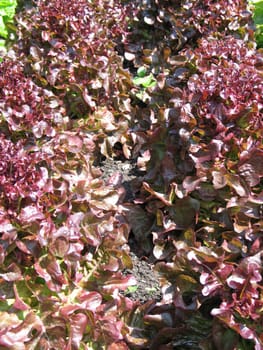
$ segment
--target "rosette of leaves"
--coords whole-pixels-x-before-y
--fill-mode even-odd
[[[50,90],[63,101],[67,114],[74,120],[73,127],[86,127],[91,132],[99,134],[102,153],[107,156],[112,152],[114,144],[118,142],[125,144],[126,140],[125,136],[121,139],[124,134],[132,114],[129,96],[130,89],[133,84],[128,71],[123,69],[123,59],[118,53],[118,47],[125,36],[127,24],[126,18],[129,6],[123,6],[121,2],[105,1],[88,2],[84,0],[74,2],[53,0],[55,1],[39,1],[32,9],[20,12],[16,17],[17,29],[17,43],[15,47],[16,54],[25,64],[25,74],[32,77],[35,84]],[[104,138],[108,137],[108,145],[105,145]]]
[[[55,135],[57,131],[66,128],[66,121],[65,110],[62,105],[62,101],[57,98],[52,92],[36,85],[31,78],[25,76],[23,72],[23,66],[20,62],[11,60],[6,58],[0,65],[0,114],[1,128],[11,135],[13,139],[24,138],[33,138],[38,139],[46,137],[51,137]]]
[[[1,233],[0,248],[1,304],[0,346],[17,348],[38,347],[62,349],[69,347],[73,349],[84,349],[88,347],[104,349],[121,347],[126,349],[125,336],[129,332],[122,317],[133,308],[133,302],[118,293],[137,283],[132,276],[123,276],[122,269],[132,267],[128,253],[127,243],[129,228],[118,204],[121,195],[111,179],[107,185],[100,179],[100,172],[92,167],[95,144],[87,133],[64,131],[41,145],[41,151],[25,145],[21,141],[16,144],[2,136],[1,141],[1,157],[2,161],[0,177],[1,195],[0,225]],[[11,195],[15,191],[16,197]]]
[[[1,168],[0,182],[1,194],[1,207],[6,208],[6,212],[11,216],[16,216],[24,202],[35,201],[38,196],[41,196],[46,177],[46,168],[41,166],[42,159],[41,154],[37,148],[29,144],[24,140],[13,142],[7,138],[2,132],[0,136]]]

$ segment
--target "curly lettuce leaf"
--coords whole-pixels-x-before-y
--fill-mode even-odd
[[[15,0],[1,0],[0,3],[0,36],[4,38],[7,38],[8,34],[7,23],[11,21],[12,21],[13,18],[15,14],[17,3],[17,1]]]

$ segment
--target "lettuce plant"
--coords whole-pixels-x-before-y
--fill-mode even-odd
[[[75,2],[54,0],[36,2],[36,6],[16,16],[17,30],[17,43],[14,49],[18,58],[23,57],[25,75],[32,77],[36,84],[51,91],[63,101],[67,113],[78,128],[78,123],[83,127],[94,133],[100,134],[99,142],[102,153],[106,156],[113,153],[114,145],[117,141],[124,145],[128,136],[124,134],[132,114],[129,96],[130,89],[133,84],[129,72],[123,68],[123,58],[117,53],[121,48],[121,43],[127,30],[127,23],[126,18],[129,7],[122,6],[120,1],[100,1],[92,2],[83,0]],[[125,150],[127,155],[129,146]]]
[[[253,15],[253,19],[256,26],[256,37],[257,45],[260,49],[263,45],[263,2],[261,1],[256,0],[254,1],[250,1],[250,3],[252,7]]]
[[[17,1],[15,0],[1,0],[0,5],[0,10],[1,8],[0,15],[0,36],[4,38],[7,38],[8,32],[6,24],[14,18],[12,17],[14,17],[17,4]]]
[[[147,75],[146,72],[146,68],[144,67],[139,67],[137,71],[137,76],[134,77],[133,82],[135,85],[139,87],[139,91],[136,93],[136,97],[141,100],[144,101],[148,101],[146,100],[150,97],[149,96],[147,93],[147,88],[150,88],[155,87],[156,83],[156,81],[152,73],[151,73]]]
[[[5,51],[5,46],[6,44],[5,39],[7,39],[9,33],[8,30],[8,24],[12,23],[13,21],[13,17],[14,17],[17,5],[17,1],[15,0],[1,0],[0,3],[0,45],[1,55],[3,51],[4,53]]]
[[[62,101],[57,98],[52,92],[36,85],[31,79],[26,77],[23,72],[23,66],[20,62],[11,60],[7,58],[0,64],[0,109],[1,115],[0,119],[2,128],[8,129],[9,134],[17,138],[32,137],[39,139],[44,136],[50,137],[55,135],[57,130],[66,128],[67,118],[65,115],[65,109],[62,104]]]

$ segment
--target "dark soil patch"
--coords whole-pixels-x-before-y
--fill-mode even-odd
[[[134,186],[131,184],[144,175],[144,172],[138,170],[134,161],[120,158],[113,159],[107,158],[99,163],[98,166],[102,172],[102,179],[107,182],[113,175],[119,174],[121,178],[120,186],[123,186],[125,190],[125,197],[123,198],[123,202],[132,202],[134,198],[135,193],[134,192]]]
[[[125,273],[132,274],[136,278],[137,282],[136,286],[129,291],[129,289],[125,294],[133,300],[137,300],[144,303],[150,300],[161,301],[162,295],[157,273],[153,269],[154,265],[150,264],[147,260],[143,260],[139,258],[132,252],[130,253],[133,263],[133,268],[130,270],[126,270]]]

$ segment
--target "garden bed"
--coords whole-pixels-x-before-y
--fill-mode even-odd
[[[126,349],[177,350],[263,350],[262,307],[262,260],[263,242],[262,237],[263,117],[262,51],[257,49],[252,14],[247,1],[181,1],[41,0],[19,3],[13,25],[9,23],[5,54],[0,66],[0,348],[18,349],[105,350]]]

